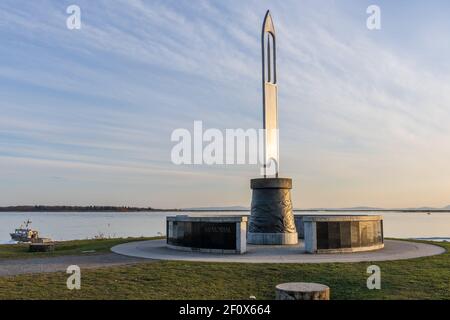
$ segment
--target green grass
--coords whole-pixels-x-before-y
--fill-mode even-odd
[[[381,269],[382,290],[368,290],[366,286],[367,275],[366,270],[371,262],[357,263],[291,264],[261,264],[170,262],[159,261],[152,263],[92,270],[82,270],[81,291],[71,291],[66,288],[67,273],[28,275],[0,278],[0,299],[214,299],[248,299],[252,294],[259,299],[273,299],[275,284],[294,281],[317,282],[331,286],[331,299],[450,299],[450,243],[438,243],[447,249],[446,253],[437,256],[399,261],[375,262]]]
[[[132,241],[154,239],[156,238],[114,238],[110,239],[94,239],[78,240],[59,242],[55,243],[55,250],[52,252],[28,252],[29,244],[0,245],[0,260],[9,259],[16,259],[40,257],[50,257],[66,255],[78,255],[85,254],[84,251],[95,251],[94,254],[110,252],[110,248],[118,244],[124,243]]]

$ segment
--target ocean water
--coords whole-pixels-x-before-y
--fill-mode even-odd
[[[176,212],[140,212],[136,213],[102,212],[72,212],[68,213],[62,212],[0,212],[0,243],[10,243],[10,233],[27,219],[32,221],[32,228],[38,230],[41,237],[47,237],[57,240],[68,240],[93,238],[97,236],[110,237],[125,237],[154,236],[166,234],[165,217],[180,214],[205,215],[241,215],[248,214],[248,212],[204,212],[200,213]],[[442,212],[429,214],[416,212],[383,212],[385,237],[404,238],[415,238],[445,241],[450,241],[450,213]],[[301,212],[301,214],[325,214],[314,212]],[[381,214],[376,212],[365,212],[361,214]],[[335,214],[346,214],[344,213],[331,213]],[[357,214],[355,211],[350,214]]]

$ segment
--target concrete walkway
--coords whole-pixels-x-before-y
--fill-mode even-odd
[[[111,253],[106,254],[73,256],[64,256],[44,258],[35,258],[6,260],[0,260],[0,277],[5,276],[11,276],[23,274],[29,274],[55,272],[65,272],[70,265],[77,265],[82,269],[89,269],[107,267],[126,265],[141,263],[151,262],[151,260],[124,256]]]
[[[93,255],[68,256],[5,260],[0,260],[0,277],[29,274],[56,272],[65,272],[69,265],[78,265],[82,270],[152,262],[156,260],[171,260],[217,262],[264,263],[312,263],[345,262],[378,261],[408,259],[441,254],[446,251],[440,246],[403,241],[391,240],[385,240],[385,248],[374,252],[342,254],[305,254],[303,247],[303,243],[293,246],[248,246],[248,252],[243,255],[224,255],[178,251],[169,249],[165,245],[165,240],[152,240],[150,241],[132,242],[116,246],[112,248],[113,253]]]
[[[152,240],[148,241],[132,242],[115,246],[111,250],[116,253],[121,255],[151,259],[168,260],[214,262],[264,263],[314,263],[347,262],[380,261],[408,259],[435,255],[444,253],[445,249],[434,245],[395,240],[385,240],[385,247],[379,250],[370,252],[351,253],[341,254],[309,254],[305,253],[303,243],[291,246],[257,246],[251,245],[247,246],[248,252],[242,255],[237,255],[231,254],[227,255],[193,252],[180,251],[167,248],[165,244],[165,240]]]

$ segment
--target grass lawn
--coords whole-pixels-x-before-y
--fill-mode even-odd
[[[7,259],[16,259],[42,257],[47,257],[67,255],[76,255],[87,254],[83,252],[100,253],[110,252],[110,248],[118,244],[134,241],[154,239],[157,238],[116,238],[112,239],[96,239],[78,240],[59,242],[55,243],[55,250],[52,252],[28,252],[29,244],[0,245],[0,260]]]
[[[173,262],[158,261],[151,263],[82,271],[81,280],[81,291],[71,291],[66,288],[67,273],[28,275],[0,278],[0,299],[214,299],[248,299],[252,294],[259,299],[274,299],[274,286],[279,283],[296,281],[317,282],[331,286],[331,299],[450,299],[450,243],[438,243],[447,249],[446,253],[436,256],[401,261],[375,262],[381,269],[381,290],[367,290],[366,283],[368,262],[358,263],[290,264],[260,264]]]

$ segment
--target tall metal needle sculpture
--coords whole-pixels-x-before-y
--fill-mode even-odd
[[[251,187],[253,191],[247,242],[253,244],[266,244],[271,245],[296,244],[298,240],[292,208],[291,196],[292,180],[288,178],[279,178],[279,159],[278,116],[276,54],[276,40],[274,24],[269,11],[267,11],[263,24],[261,39],[262,53],[263,114],[264,142],[264,159],[263,172],[264,178],[251,179]]]

